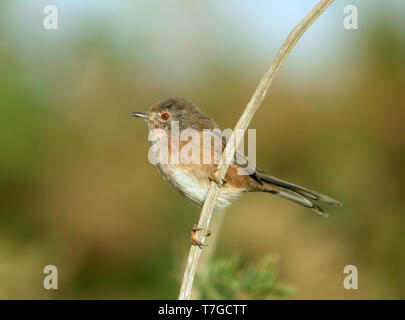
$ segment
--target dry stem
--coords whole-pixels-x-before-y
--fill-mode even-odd
[[[305,17],[290,33],[282,45],[278,53],[274,59],[270,67],[263,77],[235,127],[229,141],[233,141],[236,143],[228,143],[218,166],[217,176],[220,182],[225,176],[230,163],[225,159],[232,159],[243,135],[234,136],[237,129],[245,131],[265,97],[271,83],[280,68],[290,52],[304,33],[312,24],[334,0],[321,0]],[[189,300],[191,295],[193,282],[202,248],[201,250],[198,246],[192,246],[189,253],[179,295],[179,300]],[[221,190],[215,182],[211,182],[200,216],[198,227],[203,229],[208,230],[216,200]],[[205,239],[205,232],[199,232],[198,239],[203,242]]]

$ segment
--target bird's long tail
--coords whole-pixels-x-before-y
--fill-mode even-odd
[[[308,189],[276,178],[262,171],[258,171],[254,174],[260,179],[262,183],[261,187],[261,191],[269,192],[283,198],[290,200],[308,208],[309,208],[316,213],[327,218],[328,214],[315,202],[319,202],[324,204],[342,206],[340,202],[330,197]]]

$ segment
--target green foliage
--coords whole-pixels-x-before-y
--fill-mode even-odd
[[[278,283],[277,257],[271,255],[264,257],[258,261],[245,267],[241,265],[239,257],[235,256],[225,259],[220,259],[213,261],[204,280],[197,275],[196,281],[196,285],[201,295],[201,299],[261,299],[279,299],[286,298],[292,294],[293,288]]]

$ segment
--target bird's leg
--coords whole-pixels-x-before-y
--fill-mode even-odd
[[[196,232],[204,230],[203,228],[199,228],[198,225],[198,223],[195,223],[191,231],[191,239],[192,245],[196,245],[200,247],[201,250],[204,246],[207,246],[207,244],[205,244],[200,241],[196,238]],[[210,236],[211,232],[208,229],[205,235],[206,237]]]
[[[218,177],[218,169],[214,169],[216,170],[212,171],[210,177],[209,176],[210,181],[212,181],[216,183],[219,188],[223,187],[226,183],[226,180],[224,178],[220,179]]]

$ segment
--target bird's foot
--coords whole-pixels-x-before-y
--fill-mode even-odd
[[[201,250],[204,246],[208,246],[208,245],[203,243],[199,240],[198,240],[196,236],[196,232],[205,230],[202,228],[197,227],[197,224],[195,224],[192,229],[191,231],[191,235],[190,240],[191,238],[192,245],[198,246]],[[211,235],[211,234],[210,230],[207,230],[206,234],[205,232],[205,237],[207,237]]]
[[[210,180],[216,183],[219,188],[221,188],[226,184],[226,180],[224,178],[220,179],[218,177],[218,170],[216,169],[211,173]]]

